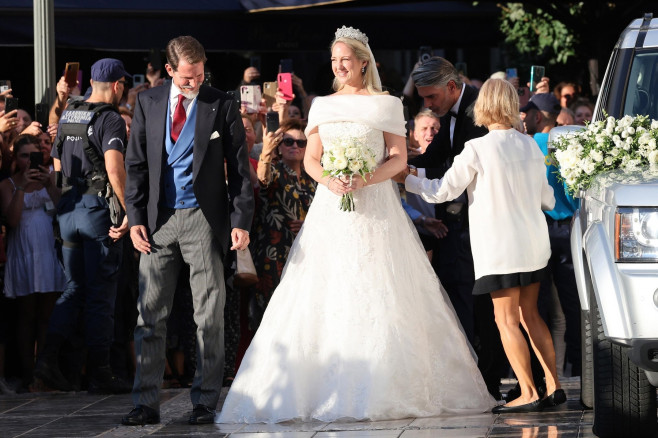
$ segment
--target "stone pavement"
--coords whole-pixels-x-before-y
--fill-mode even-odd
[[[190,409],[189,390],[181,389],[162,390],[161,424],[142,427],[126,427],[119,424],[121,417],[131,411],[130,395],[101,396],[84,393],[33,393],[0,396],[0,438],[19,437],[124,437],[128,438],[145,436],[160,437],[218,437],[251,438],[458,438],[494,437],[499,438],[592,438],[593,411],[583,410],[579,401],[579,378],[565,378],[562,383],[568,398],[567,404],[540,413],[499,415],[487,414],[460,416],[442,416],[430,418],[375,422],[287,423],[272,425],[217,425],[191,426],[187,424]],[[513,381],[504,381],[503,392],[511,388]],[[227,392],[225,387],[220,405]]]

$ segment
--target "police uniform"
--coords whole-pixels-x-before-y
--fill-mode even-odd
[[[126,124],[116,110],[105,105],[105,110],[85,119],[89,104],[78,107],[79,103],[73,103],[63,112],[58,129],[57,147],[53,147],[52,156],[61,161],[61,173],[58,178],[62,188],[62,195],[57,208],[57,219],[62,242],[61,255],[67,281],[67,285],[51,316],[46,343],[40,362],[35,373],[51,386],[53,380],[52,367],[56,368],[56,354],[60,345],[76,331],[81,315],[84,322],[85,339],[88,351],[87,366],[91,391],[94,378],[99,372],[105,372],[104,381],[109,383],[113,379],[109,366],[110,347],[113,339],[114,323],[114,307],[117,290],[117,275],[121,263],[123,239],[113,242],[108,233],[112,225],[108,201],[105,197],[107,174],[103,180],[85,149],[85,141],[89,143],[101,159],[107,151],[114,150],[124,153],[126,138]],[[118,80],[125,75],[115,72],[120,77],[97,81],[109,82]],[[103,59],[92,66],[92,80],[95,66],[109,59]],[[121,61],[111,60],[114,66]],[[102,173],[106,171],[102,160]]]

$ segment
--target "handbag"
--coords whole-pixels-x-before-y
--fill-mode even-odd
[[[244,288],[252,286],[258,282],[258,276],[249,250],[248,248],[244,250],[236,250],[236,270],[233,281],[234,286],[240,288]]]

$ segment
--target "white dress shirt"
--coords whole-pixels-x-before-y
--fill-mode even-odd
[[[170,111],[170,121],[173,121],[173,117],[179,100],[178,96],[183,93],[182,92],[179,87],[172,83],[169,97]],[[198,93],[196,93],[193,99],[185,98],[183,102],[183,106],[186,111],[186,116],[189,116],[192,107],[195,102],[196,104]]]
[[[440,180],[422,179],[409,174],[405,182],[406,190],[419,194],[428,202],[439,203],[454,199],[466,189],[468,194],[470,235],[476,279],[487,275],[534,271],[545,267],[551,254],[547,224],[542,210],[551,210],[555,203],[553,192],[547,181],[543,155],[532,138],[513,129],[503,130],[493,130],[486,135],[467,142],[462,153],[456,157],[452,166]]]

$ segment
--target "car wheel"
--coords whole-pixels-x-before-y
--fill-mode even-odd
[[[581,313],[581,362],[582,366],[581,377],[581,404],[585,407],[590,409],[594,407],[594,392],[593,375],[592,338],[590,318],[591,312],[583,311]]]
[[[656,437],[658,430],[657,422],[656,391],[654,387],[650,385],[643,370],[639,369],[627,356],[627,347],[612,343],[605,338],[601,318],[596,299],[592,294],[590,302],[592,321],[592,337],[594,392],[594,418],[593,433],[602,438],[631,438]]]

